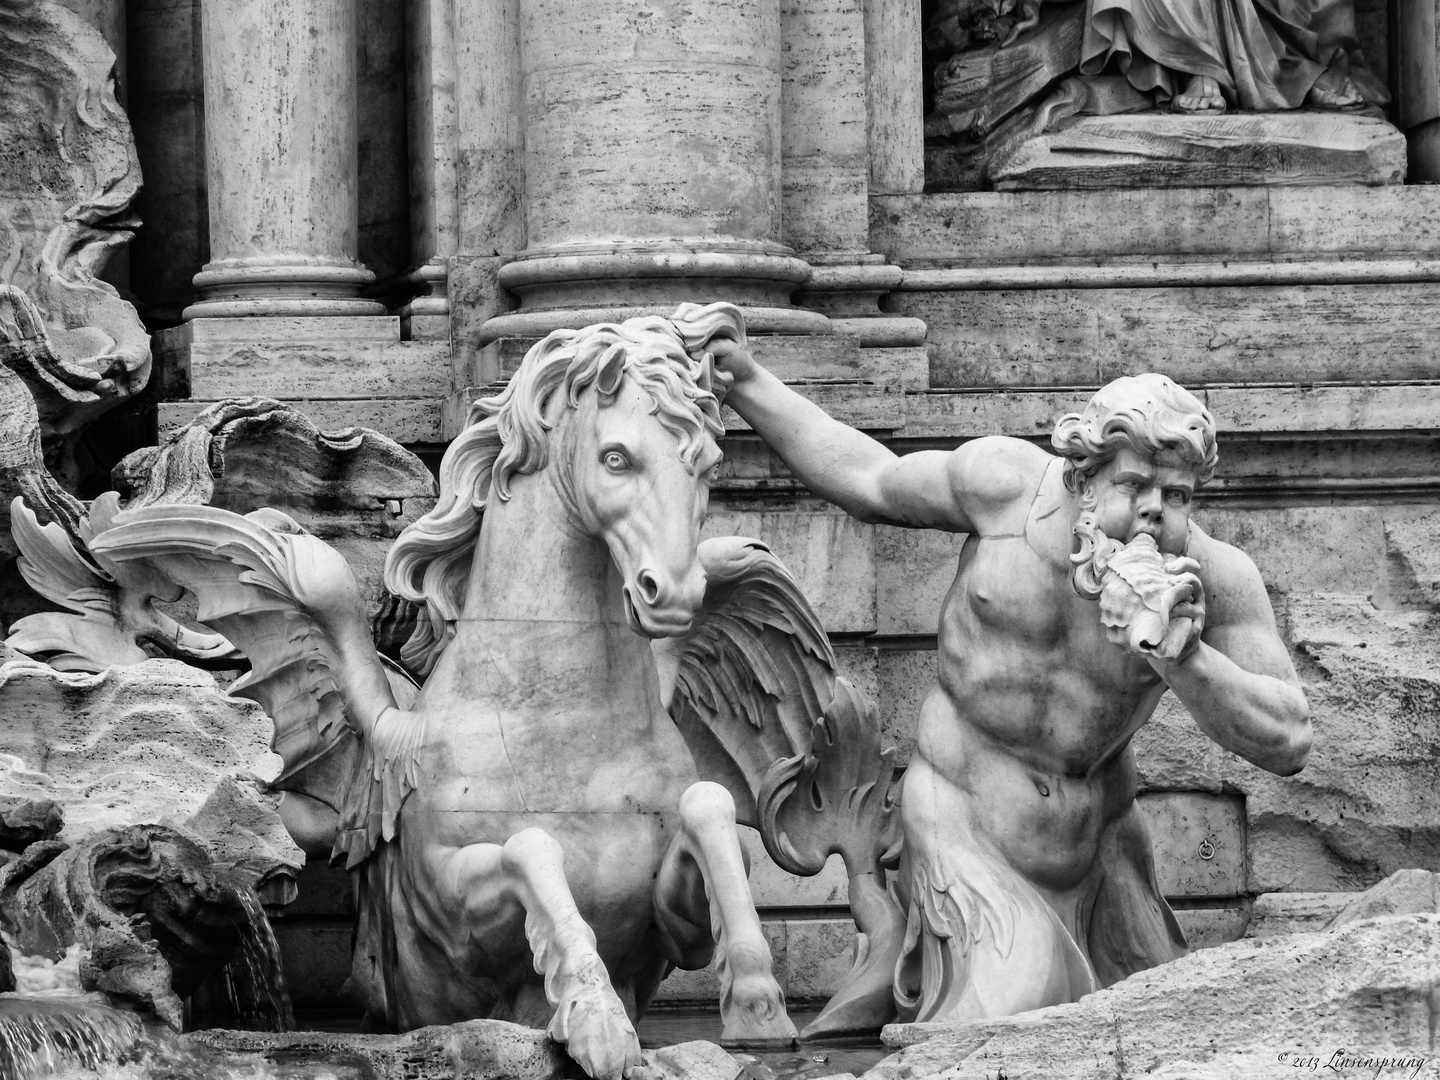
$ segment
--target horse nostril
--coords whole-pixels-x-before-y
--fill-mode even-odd
[[[659,599],[661,591],[660,583],[656,575],[647,570],[641,570],[636,576],[636,583],[642,602],[649,606],[655,605]]]

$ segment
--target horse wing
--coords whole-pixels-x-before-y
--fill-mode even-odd
[[[851,910],[864,943],[844,983],[805,1034],[812,1036],[876,1029],[896,1016],[890,982],[903,945],[906,920],[887,882],[885,870],[899,860],[899,810],[889,795],[894,775],[893,750],[882,750],[878,715],[873,703],[837,674],[834,654],[822,626],[788,570],[761,541],[728,536],[703,542],[698,553],[709,579],[703,606],[689,633],[654,643],[670,713],[692,751],[701,777],[726,785],[736,800],[738,820],[758,828],[768,853],[781,868],[804,877],[820,872],[830,855],[839,852],[846,863]]]
[[[881,752],[878,717],[874,705],[836,673],[835,657],[822,625],[788,570],[762,541],[726,536],[701,543],[698,553],[708,577],[703,607],[686,636],[655,642],[664,685],[669,683],[669,711],[690,748],[702,777],[726,785],[736,800],[738,820],[759,829],[770,856],[790,873],[817,874],[833,851],[864,862],[874,857],[867,847],[889,851],[894,842],[888,799],[893,752]]]
[[[376,818],[377,832],[391,833],[400,802],[414,785],[411,766],[419,725],[406,722],[413,714],[393,712],[367,731],[360,715],[376,713],[376,704],[347,701],[339,640],[369,643],[369,632],[345,558],[282,513],[266,509],[243,516],[204,505],[162,504],[119,513],[113,527],[93,538],[89,550],[104,565],[140,563],[196,594],[199,620],[222,634],[248,658],[252,669],[231,687],[231,693],[259,702],[276,725],[272,747],[285,763],[275,788],[298,791],[334,808],[343,818]],[[414,700],[405,690],[408,680],[386,670],[392,704]],[[383,665],[371,647],[361,661]],[[388,746],[370,747],[377,738]]]

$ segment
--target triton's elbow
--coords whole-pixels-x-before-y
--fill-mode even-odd
[[[1308,706],[1303,696],[1297,693],[1298,700],[1289,711],[1284,727],[1284,733],[1276,749],[1273,762],[1268,765],[1268,770],[1280,776],[1291,776],[1301,771],[1306,764],[1313,745],[1313,727],[1310,720]]]

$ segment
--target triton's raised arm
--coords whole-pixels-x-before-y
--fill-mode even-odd
[[[725,400],[810,489],[862,521],[986,534],[1004,525],[1004,519],[1016,500],[1032,493],[1051,455],[1021,440],[1002,437],[978,438],[951,452],[925,451],[899,456],[865,434],[836,420],[757,364],[742,345],[717,341],[712,349],[718,371],[732,380]]]
[[[1200,647],[1182,661],[1169,662],[1152,659],[1151,664],[1186,706],[1203,732],[1218,744],[1266,770],[1281,775],[1292,775],[1304,767],[1311,747],[1312,731],[1306,700],[1292,662],[1278,631],[1261,575],[1250,558],[1232,546],[1214,539],[1192,524],[1190,552],[1200,564],[1205,587],[1204,624]]]

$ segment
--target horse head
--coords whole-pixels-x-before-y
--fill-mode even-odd
[[[387,558],[386,585],[393,593],[425,605],[427,613],[404,652],[407,663],[426,672],[448,641],[463,603],[484,507],[492,495],[508,501],[513,477],[546,473],[558,491],[571,526],[605,543],[623,581],[624,614],[632,630],[649,637],[674,636],[687,631],[704,597],[705,576],[696,554],[713,470],[721,459],[719,402],[711,391],[706,344],[722,336],[744,340],[743,318],[733,305],[683,305],[671,319],[645,317],[551,333],[529,351],[502,394],[475,402],[465,431],[451,444],[441,464],[441,495],[434,510],[405,530]]]

